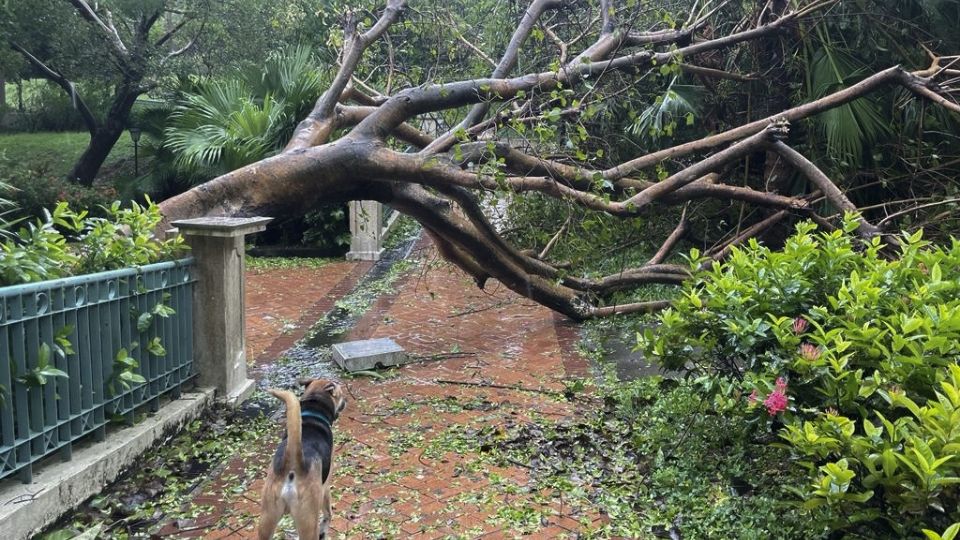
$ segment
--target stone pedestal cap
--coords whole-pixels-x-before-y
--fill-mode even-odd
[[[186,235],[220,237],[236,237],[263,231],[273,218],[265,217],[235,218],[231,217],[203,217],[176,221],[172,223],[180,233]]]

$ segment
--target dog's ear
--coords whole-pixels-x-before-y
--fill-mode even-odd
[[[334,392],[337,388],[338,384],[336,382],[330,381],[324,386],[323,391],[330,392]]]
[[[309,386],[315,379],[309,378],[302,378],[298,379],[297,384],[305,388]]]

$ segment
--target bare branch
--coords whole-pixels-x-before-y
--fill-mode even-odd
[[[154,44],[155,47],[161,47],[168,41],[188,23],[193,20],[185,17],[176,25],[159,38]]]
[[[497,67],[497,63],[491,58],[481,49],[465,38],[456,26],[456,23],[451,15],[449,19],[451,26],[459,41],[469,48],[481,58],[495,68]]]
[[[709,257],[713,260],[722,260],[728,255],[732,248],[741,244],[767,230],[787,217],[790,213],[786,210],[781,210],[771,215],[765,219],[745,229],[738,235],[724,244],[720,247],[710,252]]]
[[[657,300],[653,301],[626,304],[595,308],[589,309],[588,318],[597,318],[615,315],[624,315],[638,313],[653,313],[663,310],[670,306],[671,300]]]
[[[730,147],[686,168],[662,181],[652,185],[620,204],[626,207],[641,208],[660,198],[664,195],[674,191],[717,169],[725,164],[738,159],[753,151],[778,134],[781,128],[777,124],[772,124],[764,130],[735,144]]]
[[[542,14],[561,5],[562,0],[534,0],[525,12],[523,17],[513,34],[500,61],[496,66],[491,76],[492,80],[504,77],[515,67],[519,53],[520,48],[532,31]],[[481,102],[476,104],[467,114],[465,118],[453,128],[436,139],[433,144],[424,149],[423,153],[433,153],[445,151],[454,140],[456,132],[471,126],[482,119],[489,109],[489,105]]]
[[[381,136],[384,131],[388,132],[398,123],[418,114],[457,107],[473,103],[477,104],[471,111],[487,111],[485,101],[500,101],[514,97],[518,92],[536,89],[547,91],[555,88],[560,84],[572,84],[587,76],[597,76],[611,70],[625,70],[668,63],[679,57],[686,57],[730,46],[774,33],[793,19],[789,15],[760,27],[727,36],[690,45],[674,51],[657,53],[644,51],[597,62],[586,62],[575,59],[565,68],[555,72],[543,72],[510,79],[489,78],[408,89],[399,93],[386,102],[381,111],[357,127],[358,135],[376,137]],[[453,143],[455,130],[451,130],[421,152],[426,154],[439,152]],[[725,139],[725,143],[751,134],[749,128]],[[458,125],[469,125],[473,123],[463,122]],[[758,131],[769,122],[765,123],[754,131]]]
[[[747,74],[747,75],[709,68],[685,63],[680,64],[681,70],[685,72],[706,77],[733,80],[745,82],[758,80],[755,76]]]
[[[878,222],[877,226],[882,227],[887,223],[899,217],[916,211],[922,209],[948,204],[955,204],[960,203],[960,198],[953,198],[914,206],[893,213],[888,215]]]
[[[115,53],[124,58],[130,53],[123,42],[116,28],[110,20],[106,23],[100,18],[89,4],[84,0],[66,0],[71,3],[82,17],[99,28],[107,39],[113,45]],[[110,17],[109,11],[106,11],[108,18]]]
[[[564,233],[569,225],[572,218],[571,214],[564,222],[560,228],[551,238],[545,246],[537,256],[538,259],[545,260],[551,250],[556,244],[560,238]]]
[[[612,0],[600,0],[600,15],[602,23],[601,26],[601,34],[608,34],[613,32],[615,26],[615,22],[613,16],[615,12],[614,8],[612,4]]]
[[[932,85],[932,82],[916,77],[905,72],[902,73],[903,85],[909,90],[918,96],[929,100],[949,110],[960,113],[960,104],[945,97],[930,89],[927,85]]]
[[[822,98],[787,110],[782,112],[723,132],[642,156],[604,171],[603,176],[608,179],[622,178],[637,171],[657,164],[668,159],[675,159],[692,153],[709,149],[757,133],[773,122],[781,118],[791,122],[808,117],[852,101],[877,89],[898,80],[902,71],[900,67],[894,66],[873,75],[851,86]]]
[[[813,163],[778,139],[770,144],[770,148],[799,171],[814,184],[834,206],[845,212],[856,212],[857,208],[829,178]],[[879,229],[860,217],[860,230],[865,236],[870,237],[879,234]]]
[[[378,21],[368,30],[359,36],[353,31],[347,41],[341,65],[333,81],[325,92],[318,99],[311,113],[298,125],[284,151],[312,146],[325,141],[331,131],[323,124],[330,123],[334,109],[347,85],[351,80],[364,51],[398,19],[402,10],[406,4],[406,0],[388,0],[387,6]]]
[[[196,42],[196,38],[193,38],[185,45],[179,49],[172,51],[166,55],[164,57],[160,62],[161,66],[165,65],[168,61],[184,54],[188,51],[194,46]]]
[[[678,224],[661,246],[652,258],[648,261],[648,265],[660,264],[667,258],[674,247],[683,237],[686,233],[689,224],[687,218],[687,208],[685,207],[682,213]]]

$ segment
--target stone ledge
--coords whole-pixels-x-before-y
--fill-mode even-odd
[[[169,401],[158,412],[133,426],[108,432],[106,440],[101,442],[81,443],[74,446],[73,459],[67,462],[51,461],[34,472],[34,483],[22,484],[13,478],[0,482],[0,530],[4,539],[19,540],[29,538],[90,497],[98,493],[132,465],[139,456],[167,434],[195,418],[213,402],[214,388],[202,388],[182,395],[180,399]]]

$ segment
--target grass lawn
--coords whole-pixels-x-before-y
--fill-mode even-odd
[[[7,176],[18,170],[41,170],[55,176],[66,176],[89,142],[89,134],[85,132],[41,132],[34,133],[0,134],[0,178]],[[126,174],[126,169],[130,169],[129,173],[132,177],[133,161],[133,148],[128,135],[124,133],[114,147],[101,170],[101,175],[111,176],[121,168]]]

